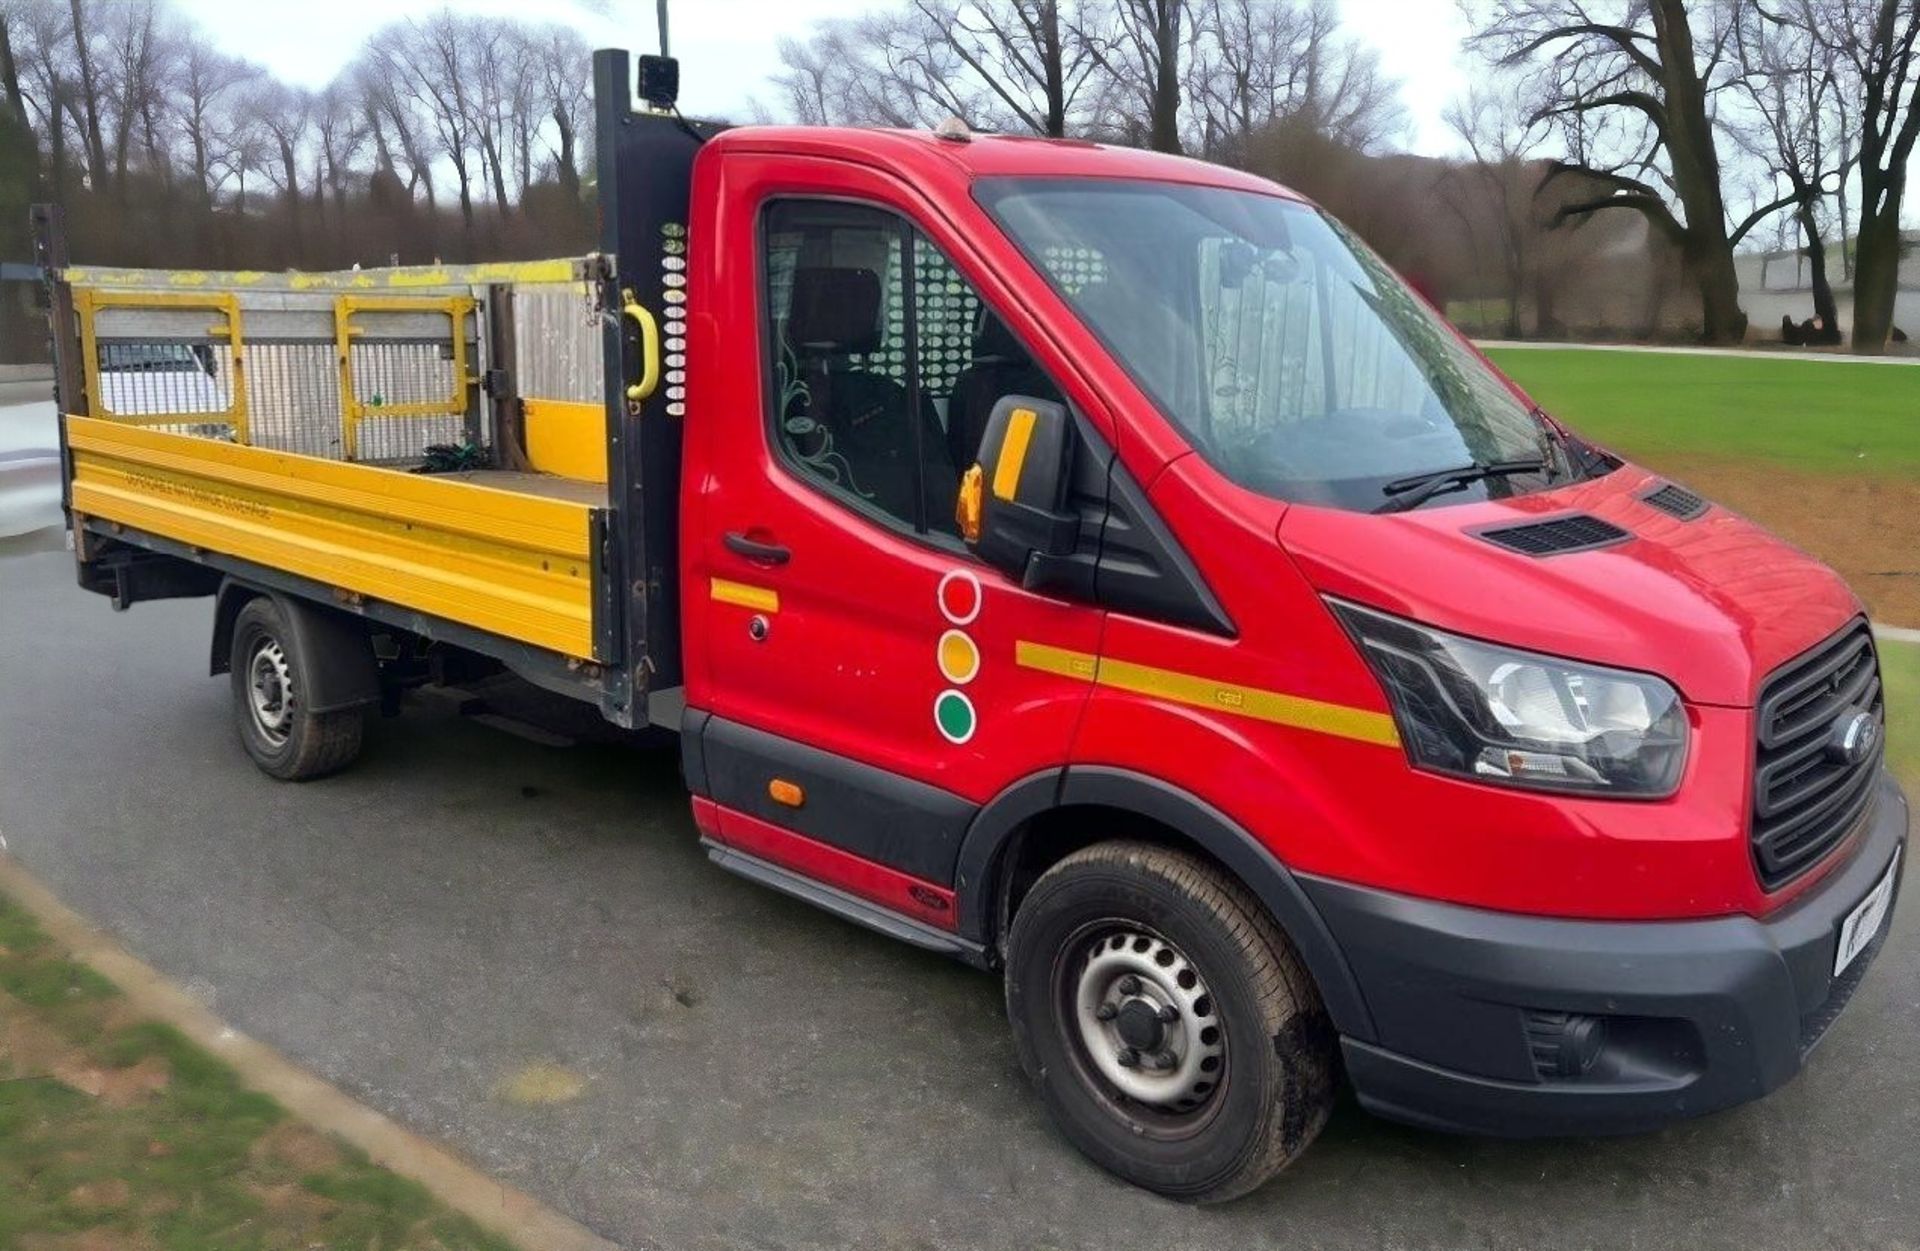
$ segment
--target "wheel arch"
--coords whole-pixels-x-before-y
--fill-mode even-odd
[[[1161,834],[1156,840],[1195,851],[1215,863],[1255,893],[1282,928],[1312,975],[1329,1014],[1340,1033],[1364,1040],[1373,1038],[1373,1023],[1354,976],[1333,935],[1292,873],[1242,826],[1203,799],[1150,776],[1114,767],[1076,766],[1042,772],[1015,782],[981,809],[964,837],[956,866],[956,904],[961,935],[995,953],[1013,911],[1017,874],[1035,837],[1049,840],[1042,854],[1047,865],[1078,848],[1110,837]],[[1103,824],[1097,837],[1080,836],[1097,813],[1126,822],[1116,830]]]
[[[214,625],[210,649],[210,675],[230,673],[235,622],[246,604],[259,597],[273,601],[286,621],[294,648],[306,658],[309,672],[308,706],[317,714],[379,703],[381,690],[378,667],[364,621],[352,615],[335,611],[301,598],[282,594],[227,576],[216,593]]]

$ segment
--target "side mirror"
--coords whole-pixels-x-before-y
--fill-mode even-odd
[[[1073,439],[1071,420],[1063,404],[1015,394],[1000,399],[988,417],[976,463],[964,472],[955,511],[962,536],[982,559],[1034,590],[1049,580],[1045,567],[1075,552],[1080,528],[1078,515],[1065,510]]]

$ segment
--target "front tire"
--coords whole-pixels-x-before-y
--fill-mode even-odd
[[[1299,1155],[1324,1126],[1332,1104],[1335,1067],[1332,1030],[1305,968],[1271,916],[1239,882],[1195,856],[1144,843],[1110,842],[1087,847],[1056,864],[1033,885],[1014,917],[1008,944],[1006,990],[1009,1015],[1023,1066],[1064,1134],[1096,1163],[1130,1182],[1186,1202],[1219,1202],[1251,1191]]]
[[[364,724],[364,710],[355,708],[316,713],[307,706],[307,692],[313,689],[312,658],[303,654],[281,606],[263,595],[248,601],[235,617],[230,661],[231,688],[237,732],[246,751],[261,770],[279,780],[300,781],[321,777],[345,767],[360,753]]]

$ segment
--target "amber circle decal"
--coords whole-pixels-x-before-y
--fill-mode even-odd
[[[947,681],[956,685],[967,685],[979,673],[980,659],[978,647],[966,633],[954,628],[945,632],[939,640],[937,658],[940,671]]]

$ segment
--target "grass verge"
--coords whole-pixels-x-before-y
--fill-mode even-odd
[[[1882,641],[1879,645],[1888,717],[1888,757],[1890,765],[1909,795],[1920,797],[1920,644]]]
[[[1839,360],[1822,361],[1673,353],[1563,349],[1509,349],[1488,354],[1549,411],[1590,436],[1650,465],[1674,454],[1760,460],[1808,471],[1920,478],[1920,421],[1915,420],[1920,368]]]
[[[243,1087],[232,1070],[169,1027],[137,1019],[110,981],[64,957],[27,912],[0,896],[0,1248],[40,1251],[311,1248],[379,1248],[384,1251],[512,1251],[511,1245],[444,1206],[417,1185],[369,1162],[363,1154],[292,1119],[273,1099]]]

